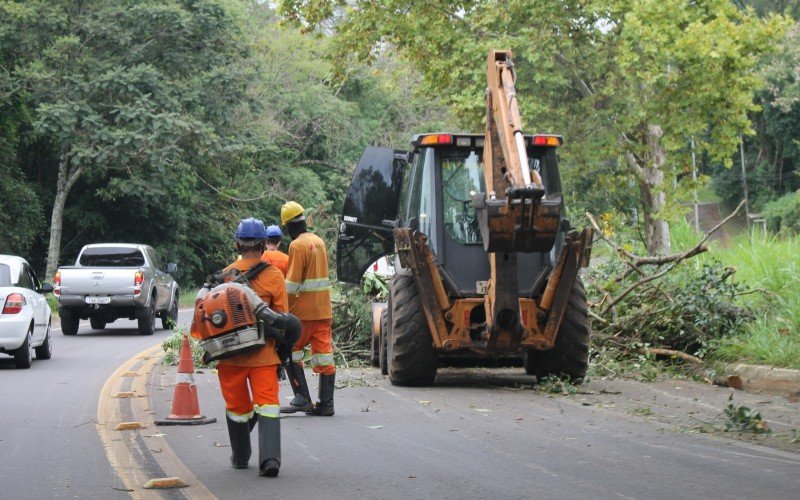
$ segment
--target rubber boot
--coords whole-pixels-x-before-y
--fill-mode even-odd
[[[329,375],[321,374],[319,382],[319,401],[308,414],[318,416],[334,416],[334,400],[335,378],[335,373]]]
[[[259,435],[259,476],[275,477],[278,475],[281,462],[280,418],[268,417],[259,415],[258,419]]]
[[[232,451],[231,462],[232,467],[236,469],[244,469],[248,468],[248,462],[251,455],[250,427],[248,422],[237,422],[232,420],[226,416],[226,419],[231,446]]]
[[[307,412],[313,410],[313,404],[311,400],[303,367],[298,363],[291,362],[287,368],[287,375],[290,381],[291,386],[295,396],[289,404],[280,408],[280,413],[286,413]]]

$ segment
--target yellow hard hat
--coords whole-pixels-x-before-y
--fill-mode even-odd
[[[281,216],[281,224],[286,225],[290,220],[295,219],[300,220],[304,220],[304,217],[300,218],[304,212],[304,208],[298,203],[294,201],[289,201],[282,206],[280,214]]]

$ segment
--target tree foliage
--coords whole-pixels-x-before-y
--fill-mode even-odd
[[[486,54],[490,48],[511,47],[518,69],[517,89],[526,125],[533,131],[563,131],[571,143],[571,165],[578,166],[606,161],[625,169],[638,186],[649,253],[669,253],[669,187],[687,162],[686,144],[693,136],[698,150],[729,165],[740,134],[749,130],[748,111],[755,110],[751,95],[759,83],[756,62],[783,30],[784,22],[776,17],[761,19],[725,0],[682,1],[622,0],[544,2],[509,0],[415,2],[406,0],[344,2],[340,0],[316,1],[287,0],[282,3],[283,14],[310,30],[334,19],[339,75],[344,76],[351,60],[374,60],[388,44],[422,71],[428,84],[461,115],[463,123],[476,127],[482,117]]]
[[[308,208],[315,231],[333,242],[336,222],[353,166],[366,144],[402,146],[414,131],[431,130],[447,119],[447,111],[416,92],[421,78],[389,56],[373,68],[353,67],[345,85],[332,85],[328,43],[303,35],[298,29],[280,25],[268,4],[249,0],[89,1],[74,0],[62,2],[1,0],[0,7],[0,172],[4,179],[0,187],[0,251],[24,255],[39,268],[49,256],[47,242],[59,190],[63,193],[63,234],[56,252],[49,252],[56,264],[71,263],[83,244],[105,241],[133,241],[154,245],[166,261],[179,263],[178,279],[184,283],[198,283],[209,273],[236,258],[231,234],[240,218],[254,216],[275,224],[281,203],[294,198]]]

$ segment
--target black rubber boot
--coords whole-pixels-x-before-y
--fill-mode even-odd
[[[318,416],[334,416],[334,400],[335,378],[335,373],[330,375],[320,375],[319,386],[319,401],[308,414]]]
[[[248,468],[248,462],[251,455],[250,427],[248,422],[237,422],[232,420],[226,416],[226,419],[232,451],[231,462],[232,467],[236,469],[244,469]]]
[[[290,384],[295,395],[289,405],[280,407],[280,413],[286,413],[307,412],[313,410],[313,404],[311,400],[303,367],[298,363],[293,362],[286,366],[287,375],[290,381]]]
[[[259,415],[258,419],[259,435],[259,476],[276,477],[279,472],[281,461],[280,418],[267,417]]]

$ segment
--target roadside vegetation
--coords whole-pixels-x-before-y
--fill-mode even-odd
[[[636,282],[648,280],[632,270],[630,258],[620,258],[598,241],[595,262],[586,276],[591,299],[594,338],[593,373],[599,375],[629,373],[648,380],[672,372],[696,373],[707,378],[709,369],[716,362],[744,362],[800,369],[800,253],[800,237],[787,231],[780,234],[764,234],[760,231],[744,231],[728,240],[711,240],[698,249],[698,243],[706,236],[695,231],[687,221],[681,220],[672,224],[673,248],[677,255],[693,254],[678,263],[666,263],[645,275],[650,277],[663,272],[663,276],[643,284],[614,305],[608,305]],[[629,228],[616,232],[607,224],[603,227],[606,237],[620,252],[634,254],[635,245],[630,242],[618,244],[631,236]]]

